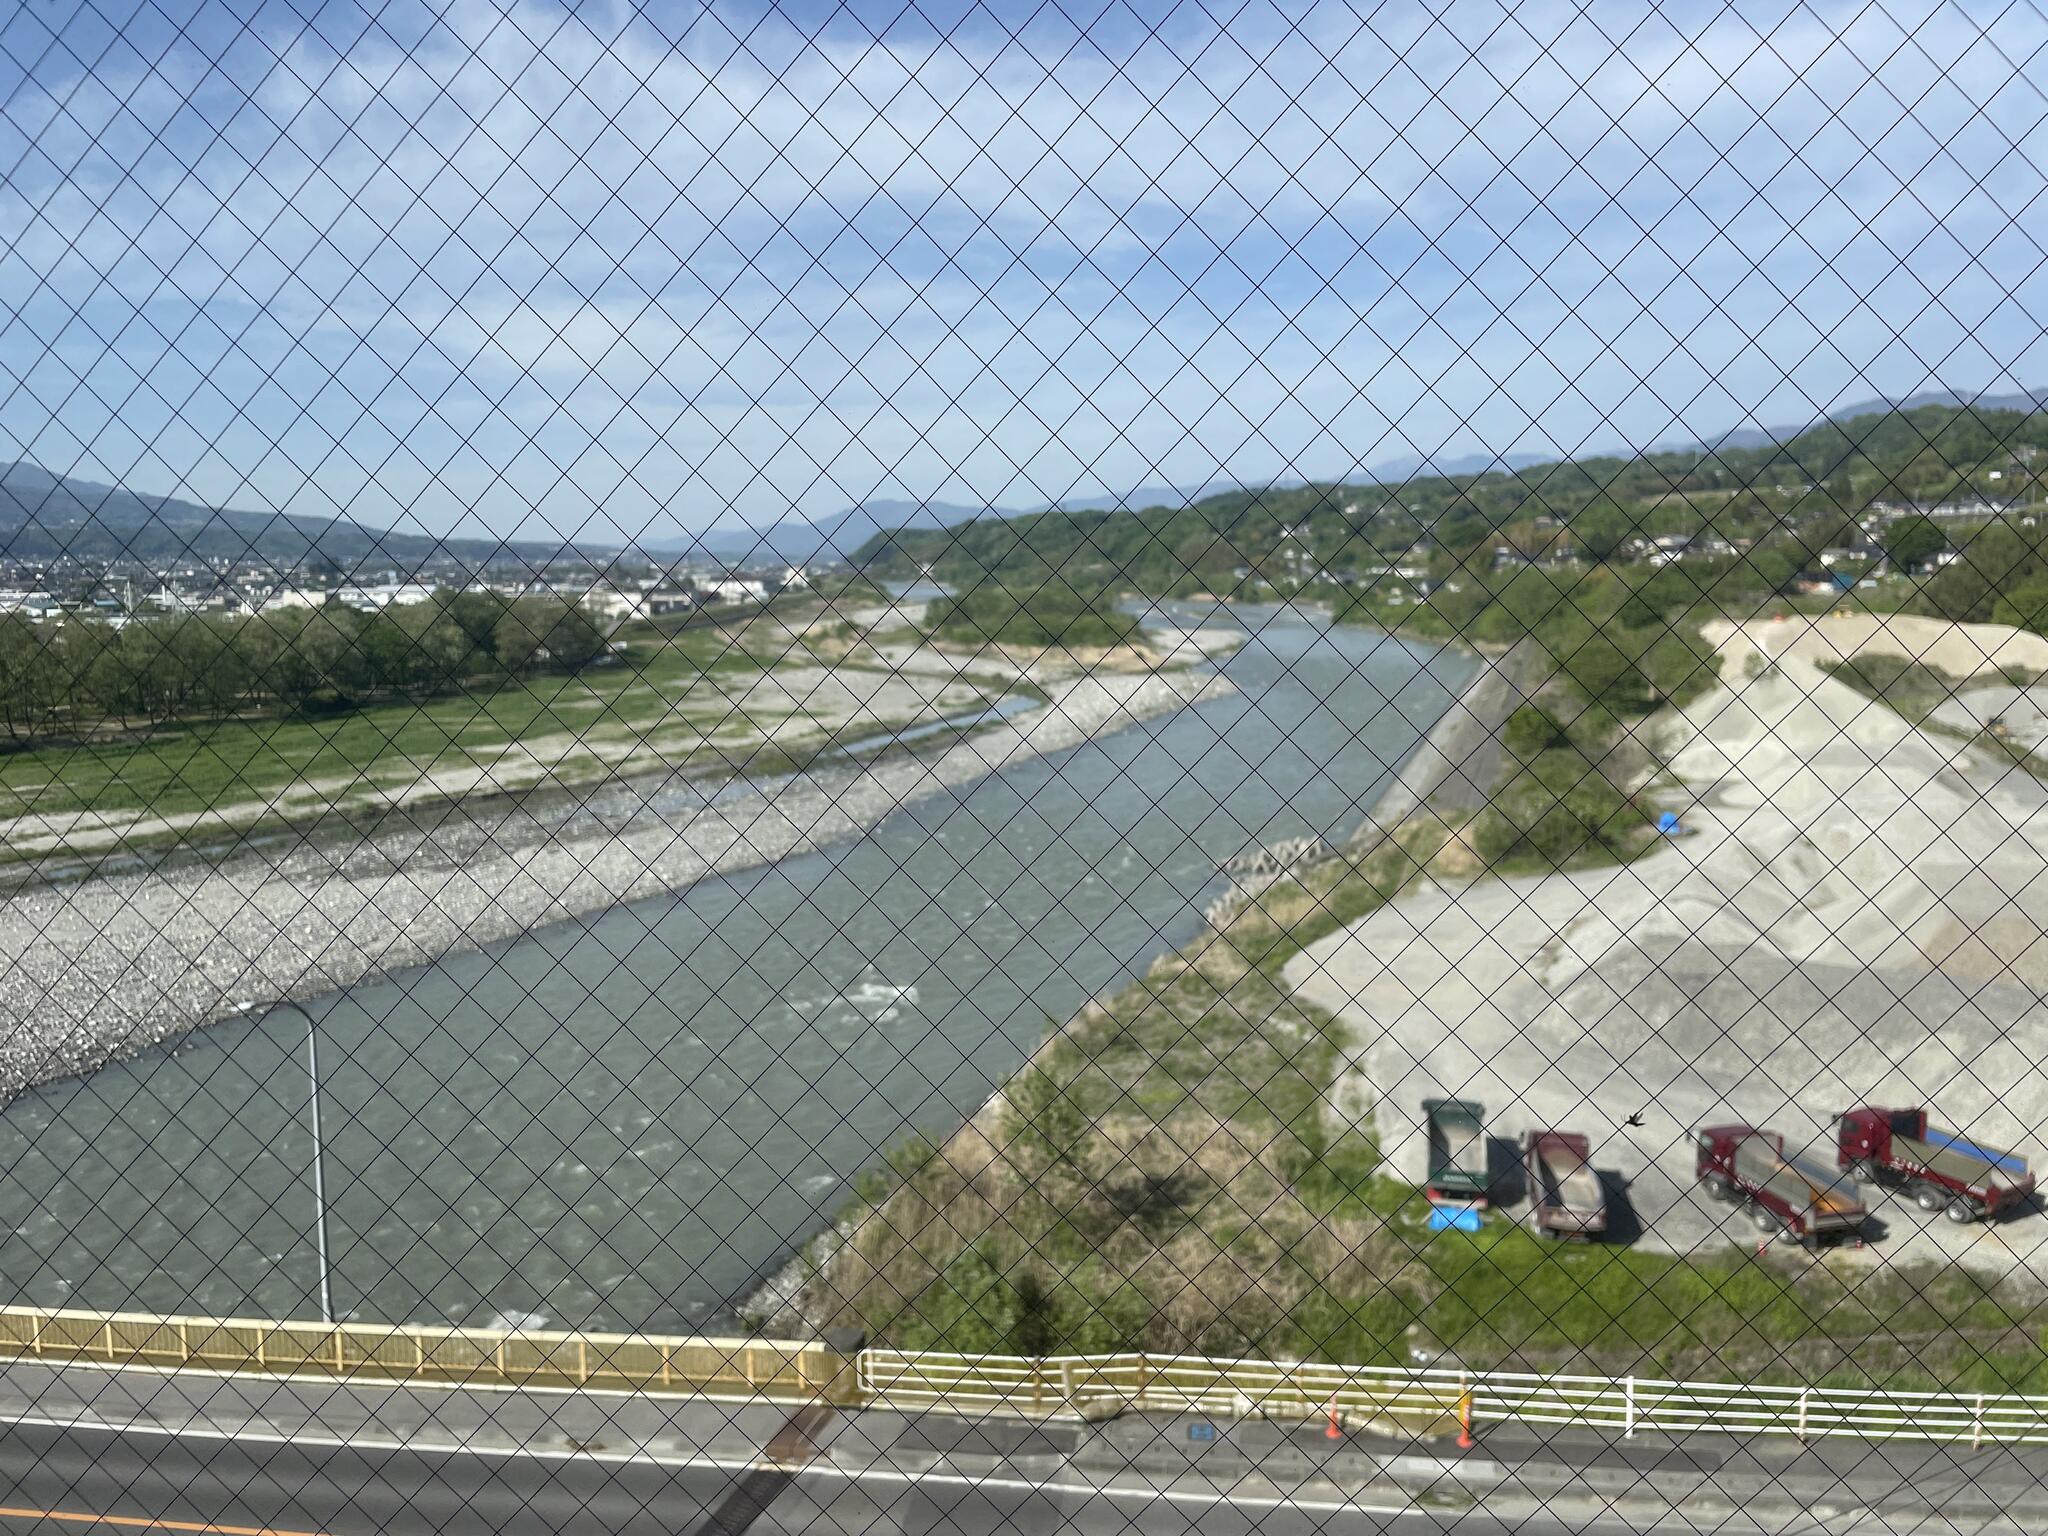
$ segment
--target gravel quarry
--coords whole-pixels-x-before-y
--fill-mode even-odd
[[[1308,949],[1288,966],[1288,983],[1346,1024],[1349,1067],[1333,1109],[1348,1119],[1368,1116],[1401,1177],[1423,1177],[1425,1097],[1472,1097],[1486,1105],[1497,1171],[1510,1160],[1505,1143],[1540,1125],[1586,1131],[1611,1191],[1623,1192],[1644,1247],[1683,1254],[1756,1241],[1748,1223],[1694,1193],[1692,1130],[1702,1124],[1738,1122],[1774,1129],[1833,1158],[1831,1116],[1854,1104],[1933,1105],[1956,1130],[2025,1155],[2038,1174],[2048,1171],[2048,785],[1980,738],[1923,731],[1820,669],[1860,654],[1908,655],[1962,677],[2048,667],[2048,640],[2002,627],[1860,617],[1727,624],[1708,631],[1721,656],[1721,685],[1655,724],[1667,772],[1644,789],[1643,802],[1679,813],[1684,830],[1625,866],[1561,874],[1423,880],[1398,899]],[[1875,1194],[1864,1263],[1960,1259],[2004,1274],[2024,1265],[2048,1279],[2048,1220],[2036,1214],[1957,1228],[1899,1199]]]

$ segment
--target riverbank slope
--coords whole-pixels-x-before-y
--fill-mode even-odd
[[[1201,1348],[1223,1353],[1326,1352],[1330,1302],[1362,1287],[1332,1277],[1394,1257],[1399,1240],[1360,1196],[1374,1164],[1331,1100],[1342,1063],[1327,1014],[1297,1002],[1280,983],[1280,968],[1302,943],[1385,900],[1440,848],[1463,811],[1439,803],[1484,770],[1463,748],[1474,735],[1493,741],[1525,695],[1532,657],[1522,648],[1485,658],[1409,748],[1338,847],[1300,838],[1245,866],[1190,940],[1059,1025],[977,1113],[938,1143],[900,1146],[839,1223],[772,1276],[740,1310],[749,1325],[791,1334],[850,1324],[899,1346],[1008,1349],[1037,1328],[1064,1349]],[[1400,1329],[1385,1308],[1372,1324],[1389,1344]]]

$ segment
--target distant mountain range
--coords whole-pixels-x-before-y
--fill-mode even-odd
[[[322,557],[344,570],[388,563],[413,567],[444,556],[474,565],[509,557],[539,563],[569,547],[535,542],[504,543],[486,539],[445,539],[368,527],[343,518],[291,517],[211,508],[175,498],[144,495],[52,473],[34,464],[19,461],[0,467],[0,558],[43,560],[66,556],[92,562],[134,559],[162,565],[189,558],[236,561],[253,560],[284,566]]]
[[[442,557],[475,565],[509,557],[537,564],[564,554],[605,555],[610,546],[438,538],[369,527],[344,518],[288,517],[211,508],[175,498],[151,496],[57,475],[24,461],[0,466],[0,558],[45,559],[66,555],[91,562],[130,558],[162,564],[184,558],[258,560],[285,566],[320,556],[344,569],[377,564],[419,565]],[[719,528],[641,545],[650,554],[695,556],[738,565],[803,564],[847,558],[881,531],[933,529],[1045,511],[1109,511],[1189,504],[1241,486],[1221,479],[1198,487],[1146,486],[1121,495],[1100,494],[1022,509],[894,499],[871,500],[822,520],[788,519],[763,528]],[[1558,455],[1519,452],[1502,455],[1475,453],[1440,460],[1412,454],[1375,465],[1360,483],[1399,484],[1418,477],[1463,476],[1552,462]],[[1876,398],[1830,413],[1833,421],[1930,405],[1973,405],[1986,410],[2048,409],[2048,389],[1972,396],[1931,390],[1900,399]],[[1772,430],[1744,427],[1674,451],[1755,448],[1796,436],[1804,427]],[[1303,482],[1294,478],[1270,483],[1274,489],[1293,489]]]

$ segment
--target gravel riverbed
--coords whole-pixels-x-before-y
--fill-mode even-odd
[[[359,836],[305,834],[207,861],[171,861],[156,869],[20,888],[0,899],[0,1102],[36,1083],[86,1072],[254,1004],[325,993],[459,949],[481,945],[853,837],[913,800],[958,789],[995,770],[1230,691],[1230,683],[1214,673],[1181,668],[1141,673],[1096,672],[1045,684],[1046,704],[943,747],[826,764],[766,786],[730,786],[714,796],[678,794],[672,781],[658,777],[606,785],[603,814],[564,814],[565,799],[435,808]]]

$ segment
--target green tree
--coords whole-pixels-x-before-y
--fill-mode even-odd
[[[1980,622],[1992,618],[2000,596],[2048,567],[2048,554],[2042,542],[2048,531],[2018,528],[2002,520],[1983,527],[1959,544],[1959,558],[1942,568],[1922,589],[1922,605],[1934,614],[1960,622]]]
[[[367,680],[372,687],[381,690],[398,690],[406,688],[414,681],[413,666],[416,649],[412,638],[394,615],[388,610],[370,616],[356,637],[356,647],[361,656]]]
[[[1011,1353],[1023,1310],[1016,1284],[979,1244],[961,1248],[919,1298],[914,1310],[898,1329],[908,1345],[970,1354]]]
[[[1603,503],[1589,508],[1572,521],[1571,531],[1588,557],[1597,562],[1609,561],[1637,531],[1634,521],[1621,508],[1610,503]]]
[[[19,614],[0,615],[0,724],[10,741],[21,746],[33,743],[49,724],[60,692],[61,667],[53,647],[53,634]]]
[[[166,661],[174,672],[177,694],[170,702],[171,712],[180,713],[198,709],[217,714],[232,709],[242,701],[249,683],[244,651],[238,640],[247,620],[224,616],[191,616],[174,623],[165,637]]]
[[[506,607],[505,600],[496,593],[443,591],[436,596],[435,605],[466,643],[467,653],[458,670],[465,675],[480,671],[499,662],[493,647],[496,626]]]
[[[263,682],[279,702],[289,709],[304,709],[324,692],[346,698],[354,692],[360,676],[359,661],[354,644],[360,617],[347,608],[331,603],[316,609],[280,614],[268,620],[275,630]]]
[[[1942,528],[1923,514],[1895,520],[1889,524],[1883,535],[1883,545],[1886,555],[1897,569],[1906,570],[1920,566],[1948,547],[1948,539]]]
[[[1570,746],[1570,737],[1565,726],[1544,708],[1535,704],[1526,704],[1517,708],[1510,717],[1504,729],[1502,738],[1508,749],[1526,763],[1544,752]]]
[[[2048,570],[2036,574],[2013,587],[1997,600],[1993,614],[1995,621],[2048,635]]]
[[[492,648],[499,662],[507,671],[518,673],[542,666],[575,668],[586,664],[604,650],[604,636],[589,612],[571,599],[550,594],[538,594],[517,599],[502,611],[492,631]]]

